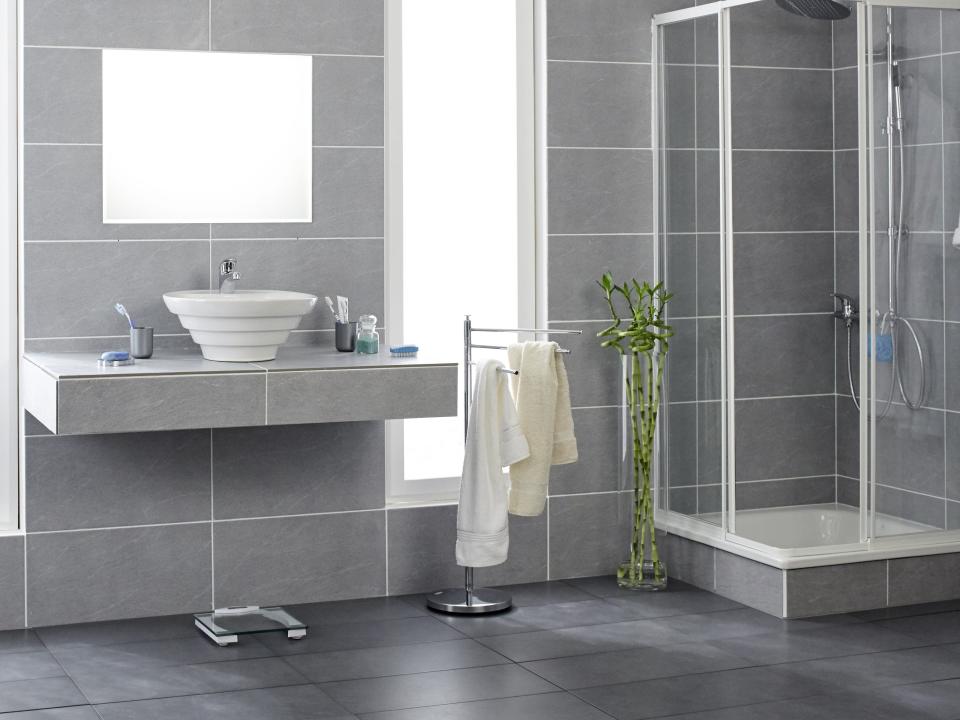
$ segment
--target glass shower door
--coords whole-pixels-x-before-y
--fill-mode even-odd
[[[948,369],[960,347],[960,251],[952,244],[960,213],[960,34],[960,11],[924,8],[873,6],[869,8],[865,37],[873,59],[868,68],[867,132],[870,186],[870,298],[868,356],[870,376],[869,412],[871,439],[871,536],[877,538],[960,528],[960,383]]]
[[[659,276],[674,297],[668,304],[667,318],[675,334],[670,343],[661,438],[660,475],[667,492],[661,494],[661,508],[720,526],[723,511],[725,442],[721,303],[723,282],[720,224],[721,215],[720,196],[717,14],[701,15],[657,26],[657,151]]]

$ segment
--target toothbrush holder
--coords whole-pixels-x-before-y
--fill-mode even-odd
[[[356,348],[357,330],[357,322],[355,321],[344,323],[337,321],[335,324],[335,345],[337,350],[343,352],[354,352]]]
[[[130,330],[130,353],[132,357],[140,359],[146,359],[152,357],[153,349],[154,327],[132,327]]]

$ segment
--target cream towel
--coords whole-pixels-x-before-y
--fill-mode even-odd
[[[510,482],[509,513],[520,516],[537,516],[543,512],[547,495],[550,465],[571,463],[577,461],[577,449],[571,410],[567,375],[556,342],[529,342],[509,346],[508,356],[511,367],[520,369],[520,375],[511,378],[516,400],[521,429],[526,437],[530,448],[530,457],[510,466]]]
[[[457,521],[456,561],[460,566],[483,567],[503,563],[507,558],[509,543],[507,508],[508,502],[507,480],[502,470],[504,466],[521,460],[529,455],[528,445],[519,427],[517,415],[504,375],[496,369],[504,367],[499,361],[487,360],[478,365],[474,398],[470,410]]]

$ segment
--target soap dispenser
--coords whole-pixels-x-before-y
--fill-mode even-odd
[[[358,321],[359,327],[356,345],[356,352],[360,354],[378,354],[379,350],[379,334],[376,329],[377,317],[373,315],[361,315]]]

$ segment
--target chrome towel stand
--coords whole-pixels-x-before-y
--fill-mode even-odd
[[[474,567],[464,567],[464,588],[453,588],[436,591],[427,597],[427,607],[437,611],[452,614],[486,614],[508,610],[512,605],[512,598],[510,594],[496,589],[474,587]],[[582,330],[572,330],[513,328],[473,328],[471,315],[466,315],[464,321],[464,361],[463,368],[464,420],[464,434],[466,439],[468,427],[472,393],[472,352],[473,348],[482,349],[506,350],[508,346],[483,344],[474,344],[472,335],[476,332],[491,333],[531,333],[539,335],[560,334],[582,334]],[[500,368],[501,372],[519,376],[519,369]],[[569,354],[571,350],[558,348],[557,353]]]

